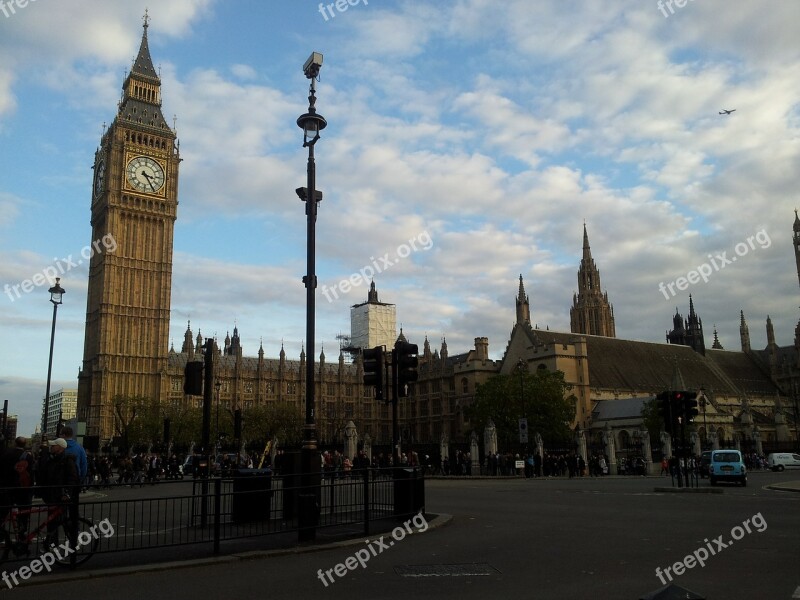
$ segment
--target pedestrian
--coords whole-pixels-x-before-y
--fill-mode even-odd
[[[43,461],[37,475],[37,485],[40,489],[40,495],[44,503],[48,505],[48,518],[52,519],[47,524],[47,537],[50,544],[57,544],[57,530],[63,519],[52,518],[58,510],[68,511],[70,502],[78,492],[80,485],[77,468],[74,456],[66,453],[68,442],[63,438],[57,438],[49,442],[49,456]]]
[[[669,475],[669,462],[666,456],[662,458],[661,463],[661,476],[668,475]]]
[[[33,456],[27,448],[28,439],[21,436],[16,438],[14,447],[6,450],[0,456],[0,522],[4,519],[14,505],[23,510],[29,509],[32,503],[33,493]],[[20,513],[17,518],[18,529],[17,534],[21,539],[28,530],[29,513]]]
[[[66,453],[74,457],[79,479],[82,485],[85,485],[88,472],[88,463],[85,451],[73,438],[74,432],[70,426],[64,426],[61,430],[61,438],[67,441]]]

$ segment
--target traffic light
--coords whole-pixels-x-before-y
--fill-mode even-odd
[[[674,393],[665,391],[660,393],[656,396],[658,413],[663,420],[664,424],[664,429],[667,433],[672,434],[678,430],[677,421],[678,412],[677,408],[673,402],[673,397]]]
[[[418,364],[418,346],[407,342],[397,341],[394,348],[394,360],[396,360],[398,397],[404,397],[408,396],[407,385],[418,380],[418,374],[417,370]]]
[[[204,366],[203,362],[196,361],[192,361],[186,363],[185,370],[184,392],[186,395],[203,396],[203,372]]]
[[[691,422],[699,413],[698,411],[697,392],[684,392],[683,411],[684,417],[686,422]]]
[[[384,388],[385,374],[384,351],[383,346],[377,346],[370,349],[364,349],[362,352],[364,373],[363,378],[363,382],[365,386],[371,386],[375,388],[375,399],[379,401],[384,401]]]
[[[681,391],[673,391],[671,394],[671,404],[674,422],[674,432],[678,432],[681,425],[685,425],[684,408],[685,392]]]

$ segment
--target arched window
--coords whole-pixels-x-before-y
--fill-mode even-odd
[[[620,448],[629,448],[631,441],[630,436],[626,430],[621,430],[618,435]]]

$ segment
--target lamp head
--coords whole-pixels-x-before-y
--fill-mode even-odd
[[[65,291],[59,284],[61,278],[56,278],[56,283],[48,291],[51,296],[50,300],[54,305],[58,305],[62,304],[62,297]]]

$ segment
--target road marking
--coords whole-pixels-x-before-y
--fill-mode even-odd
[[[800,586],[798,586],[795,591],[792,597],[792,599],[800,599]]]

